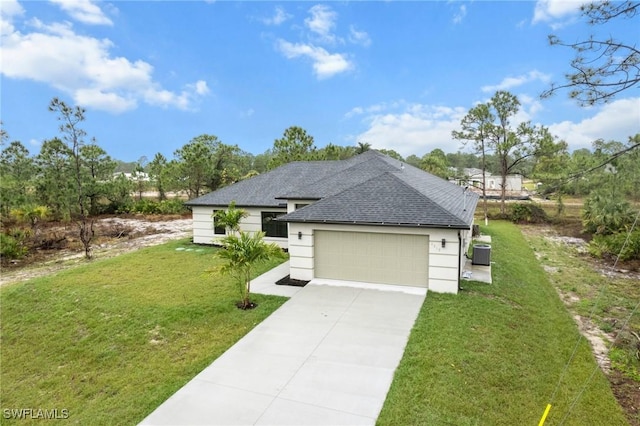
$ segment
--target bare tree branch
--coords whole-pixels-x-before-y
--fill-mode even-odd
[[[570,63],[573,72],[565,73],[566,83],[562,84],[553,83],[550,88],[541,94],[541,98],[547,98],[564,89],[569,89],[569,97],[575,99],[582,107],[611,101],[617,94],[632,87],[640,85],[640,51],[636,45],[622,42],[611,37],[603,39],[597,39],[592,35],[586,40],[567,44],[554,35],[549,35],[549,42],[551,46],[561,46],[573,49],[576,55]],[[582,12],[590,24],[594,25],[603,24],[615,18],[624,18],[631,19],[635,18],[640,7],[640,2],[625,1],[621,2],[604,1],[591,3],[582,7]]]

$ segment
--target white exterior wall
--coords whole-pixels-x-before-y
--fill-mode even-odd
[[[287,205],[287,213],[290,213],[296,210],[295,205],[298,204],[312,204],[316,202],[318,200],[288,200]]]
[[[290,276],[293,279],[308,281],[314,278],[314,239],[312,226],[308,224],[289,223],[289,235],[288,242],[289,246]],[[299,232],[302,235],[299,237]]]
[[[458,289],[460,274],[459,258],[460,248],[460,243],[458,235],[458,230],[452,229],[431,229],[426,231],[430,234],[429,267],[429,283],[428,290],[440,293],[457,293]],[[445,248],[442,247],[442,239],[445,239]]]
[[[507,175],[506,178],[506,190],[509,191],[519,192],[522,191],[522,176],[518,175]]]
[[[506,191],[518,192],[522,191],[522,175],[506,175]],[[487,176],[486,179],[487,190],[497,190],[502,188],[502,176]],[[482,179],[480,178],[479,183],[481,188]]]
[[[225,210],[221,207],[217,208],[211,207],[194,206],[192,209],[193,217],[193,242],[199,244],[214,244],[216,240],[225,236],[223,235],[214,235],[214,225],[212,216],[214,210]],[[248,212],[249,216],[241,220],[240,227],[241,231],[254,232],[261,231],[262,227],[262,218],[261,214],[263,211],[287,213],[285,208],[245,208],[239,207]],[[283,248],[287,248],[287,239],[283,238],[265,237],[265,242],[272,242],[277,244]]]
[[[295,223],[289,223],[289,232],[290,274],[291,278],[306,281],[315,278],[314,261],[314,230],[365,232],[403,234],[428,235],[430,243],[429,252],[429,279],[428,290],[443,293],[457,293],[459,274],[459,258],[460,246],[458,238],[458,230],[376,226],[342,225]],[[445,239],[445,248],[442,247],[442,239]],[[301,238],[297,237],[300,231]]]
[[[214,240],[214,234],[212,213],[213,215],[213,207],[193,206],[192,209],[193,231],[193,242],[199,244],[212,244]]]

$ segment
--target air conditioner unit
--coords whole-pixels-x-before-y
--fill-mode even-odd
[[[491,246],[484,244],[477,244],[473,246],[472,265],[479,265],[490,266],[491,250]]]

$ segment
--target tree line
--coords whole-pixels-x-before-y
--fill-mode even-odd
[[[12,210],[43,204],[54,219],[70,219],[79,190],[86,196],[88,215],[124,212],[147,190],[157,191],[158,201],[167,200],[168,194],[182,192],[190,199],[293,161],[314,161],[346,159],[373,148],[370,143],[360,142],[355,146],[341,146],[330,143],[321,148],[317,147],[313,137],[300,127],[292,126],[266,152],[256,155],[244,151],[236,145],[225,144],[214,135],[206,134],[197,136],[175,151],[172,160],[157,152],[150,162],[145,157],[129,165],[130,179],[115,170],[126,170],[92,139],[88,143],[79,126],[84,119],[84,109],[75,107],[76,122],[68,126],[60,135],[44,141],[38,154],[32,155],[19,140],[8,143],[9,135],[3,128],[0,158],[0,212],[7,217]],[[498,94],[488,103],[472,107],[451,136],[461,141],[460,149],[453,153],[445,153],[440,147],[421,156],[411,155],[404,157],[394,150],[377,149],[383,153],[443,178],[462,178],[464,168],[477,168],[493,175],[520,174],[543,184],[542,190],[549,193],[561,192],[569,195],[586,196],[599,187],[603,178],[616,180],[616,191],[625,197],[640,201],[638,150],[630,149],[640,143],[640,137],[636,134],[626,142],[597,140],[592,142],[592,149],[584,148],[569,152],[566,143],[553,137],[546,128],[525,123],[511,125],[509,121],[517,111],[518,99],[507,92]],[[602,167],[588,174],[579,174],[601,164],[617,153],[630,148],[629,154],[612,160],[608,168]],[[73,110],[61,101],[55,100],[57,106]],[[500,110],[510,108],[510,116]],[[70,113],[59,117],[71,118]],[[505,99],[510,105],[501,105]],[[612,166],[617,173],[610,173]]]
[[[372,149],[371,143],[358,142],[356,146],[341,146],[330,143],[320,148],[316,146],[313,136],[299,126],[288,127],[266,152],[256,155],[244,151],[236,145],[225,144],[214,135],[206,134],[197,136],[175,151],[172,160],[157,152],[150,162],[144,157],[134,164],[130,177],[115,172],[120,165],[82,129],[86,110],[54,98],[48,108],[60,121],[59,135],[44,141],[36,155],[32,155],[20,141],[9,142],[9,134],[2,128],[2,151],[0,155],[0,213],[3,219],[10,218],[19,219],[34,226],[40,221],[51,218],[76,223],[87,257],[91,258],[91,241],[93,237],[93,217],[100,214],[137,212],[148,213],[171,213],[183,209],[181,200],[170,199],[169,194],[181,193],[190,199],[294,161],[342,160]],[[460,149],[452,154],[437,148],[422,156],[412,155],[405,158],[394,150],[378,149],[383,153],[443,178],[464,179],[463,169],[473,168],[504,177],[508,174],[518,173],[542,183],[542,191],[551,194],[586,196],[596,194],[605,202],[618,203],[624,199],[640,200],[640,163],[639,158],[640,135],[631,136],[627,142],[596,140],[590,150],[585,148],[569,153],[566,142],[557,139],[543,126],[513,122],[520,106],[518,98],[509,92],[499,91],[487,103],[474,106],[461,121],[458,129],[452,132],[452,138],[460,141]],[[154,204],[142,197],[147,190],[154,190],[158,197]],[[504,210],[505,192],[502,188],[502,214]]]

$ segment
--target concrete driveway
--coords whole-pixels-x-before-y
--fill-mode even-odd
[[[424,289],[404,288],[331,281],[312,281],[288,301],[147,417],[141,424],[148,425],[206,424],[211,425],[374,425],[382,407],[396,368],[402,356],[410,332],[425,297]]]

